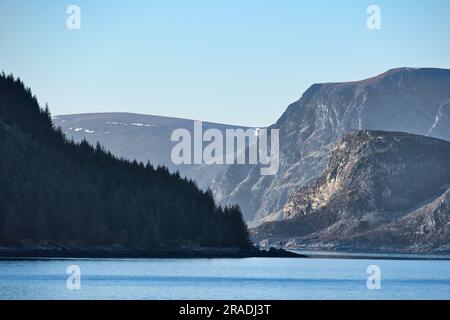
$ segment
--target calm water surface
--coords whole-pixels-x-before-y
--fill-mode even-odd
[[[416,261],[370,260],[304,259],[170,259],[166,260],[154,259],[143,260],[137,259],[75,259],[59,260],[55,259],[43,260],[0,260],[0,299],[450,299],[450,261]],[[66,270],[69,265],[78,265],[81,269],[81,289],[76,291],[68,290],[66,286],[67,275]],[[381,290],[368,290],[366,268],[371,265],[378,265],[382,270]]]

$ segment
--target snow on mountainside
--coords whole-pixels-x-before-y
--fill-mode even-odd
[[[206,189],[217,176],[226,170],[226,165],[175,165],[171,159],[171,151],[176,142],[171,142],[171,135],[174,130],[181,128],[188,129],[193,136],[194,120],[148,115],[125,113],[94,113],[91,114],[60,115],[53,118],[56,127],[60,127],[70,140],[80,141],[84,139],[94,145],[98,142],[115,155],[126,159],[144,162],[150,161],[153,166],[163,165],[173,172],[179,171],[182,175],[194,179],[202,189]],[[203,131],[212,128],[218,129],[223,132],[227,129],[235,129],[235,126],[203,122]]]

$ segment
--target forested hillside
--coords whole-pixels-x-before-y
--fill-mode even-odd
[[[98,145],[94,147],[85,142],[75,143],[67,140],[61,132],[54,128],[48,108],[42,109],[29,89],[18,79],[3,73],[0,77],[0,246],[17,246],[25,243],[38,244],[73,244],[100,246],[119,245],[132,249],[147,250],[152,248],[189,243],[210,247],[250,247],[247,229],[238,207],[222,208],[216,205],[211,193],[200,191],[193,182],[182,179],[176,174],[170,174],[166,168],[118,159]]]

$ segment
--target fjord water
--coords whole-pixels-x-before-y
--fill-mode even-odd
[[[23,260],[0,260],[0,299],[209,299],[382,299],[450,299],[450,261],[422,260],[412,261],[345,259],[256,259],[71,259]],[[72,291],[66,288],[67,268],[72,265],[78,265],[81,270],[81,289]],[[381,290],[369,290],[367,286],[367,267],[375,264],[381,268]]]

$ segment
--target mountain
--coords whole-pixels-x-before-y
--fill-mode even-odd
[[[177,174],[170,174],[164,166],[156,169],[151,165],[119,159],[99,146],[93,147],[85,141],[78,143],[67,140],[61,131],[54,128],[48,108],[41,109],[36,98],[20,80],[2,73],[0,77],[0,209],[0,247],[13,248],[21,247],[28,248],[44,247],[49,248],[109,248],[108,250],[135,250],[146,252],[153,250],[170,250],[184,246],[209,248],[213,247],[253,250],[248,238],[248,231],[237,206],[223,208],[216,205],[211,192],[202,191],[191,181],[182,178]]]
[[[290,194],[316,180],[325,169],[334,147],[343,136],[353,130],[370,130],[399,131],[450,140],[450,70],[425,68],[420,69],[408,68],[400,68],[391,70],[373,78],[357,82],[315,84],[308,89],[298,101],[290,105],[278,121],[269,128],[280,129],[280,169],[275,176],[261,176],[258,166],[242,166],[232,165],[220,176],[216,179],[212,189],[216,198],[223,204],[238,203],[242,208],[245,218],[254,224],[286,218],[281,210],[288,200]]]
[[[282,241],[290,247],[335,248],[372,251],[412,251],[416,252],[433,251],[450,251],[450,142],[433,138],[403,133],[364,130],[352,132],[342,138],[334,150],[326,170],[317,181],[300,189],[291,195],[283,210],[287,220],[265,223],[254,230],[254,239],[263,244]]]
[[[52,118],[56,127],[60,127],[67,137],[77,142],[85,140],[94,145],[98,142],[115,156],[133,161],[149,162],[155,166],[161,165],[167,167],[170,172],[180,172],[180,174],[194,180],[200,188],[206,190],[216,178],[225,172],[227,165],[175,165],[171,159],[171,151],[176,143],[171,141],[171,135],[176,129],[183,128],[188,130],[194,136],[194,121],[185,119],[128,113],[94,113],[90,114],[59,115]],[[249,128],[206,122],[202,122],[203,131],[213,128],[219,130],[224,134],[226,129],[234,129],[241,128],[245,130]]]

